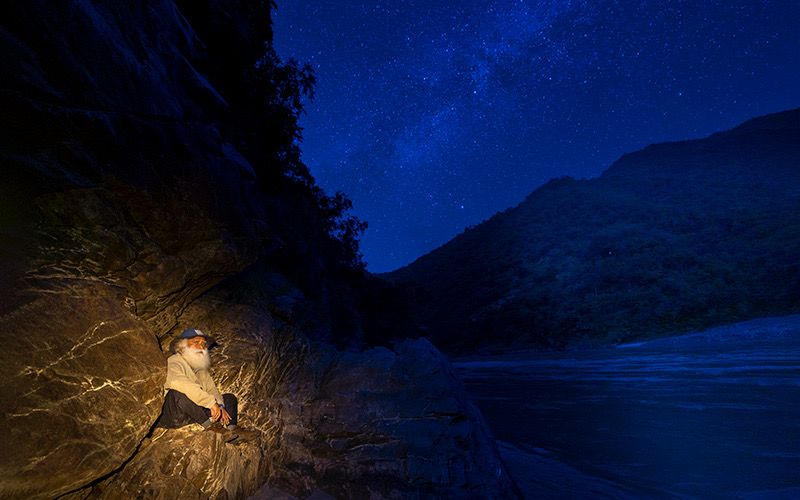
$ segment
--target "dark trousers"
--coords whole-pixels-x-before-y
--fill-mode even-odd
[[[193,423],[197,423],[206,426],[209,422],[211,415],[211,410],[207,408],[197,405],[184,394],[178,391],[170,389],[166,394],[162,413],[154,427],[169,428],[178,428]],[[229,425],[236,425],[238,416],[238,400],[233,394],[227,393],[223,394],[224,408],[231,417],[231,421]]]

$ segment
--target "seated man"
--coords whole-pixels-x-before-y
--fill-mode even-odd
[[[167,391],[162,414],[156,423],[156,427],[169,428],[178,428],[195,421],[206,429],[222,434],[225,442],[237,444],[258,435],[256,431],[246,430],[237,427],[237,398],[231,394],[221,395],[210,375],[209,369],[211,361],[208,349],[209,338],[201,331],[196,329],[186,329],[170,345],[170,349],[174,354],[169,357],[167,363],[167,376],[164,386]]]

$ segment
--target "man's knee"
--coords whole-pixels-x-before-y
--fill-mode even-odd
[[[185,411],[189,411],[195,408],[202,408],[191,400],[190,398],[183,393],[175,390],[169,390],[167,397],[171,397],[177,406]]]
[[[187,396],[183,393],[172,389],[169,389],[165,398],[164,413],[169,413],[171,414],[169,419],[184,425],[192,421],[203,424],[208,418],[209,412],[204,408],[196,404]]]

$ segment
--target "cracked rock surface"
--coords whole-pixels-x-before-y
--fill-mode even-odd
[[[479,414],[443,356],[426,340],[410,340],[353,353],[313,339],[312,322],[294,322],[295,311],[311,309],[306,298],[325,290],[324,268],[307,272],[316,291],[298,287],[275,262],[316,262],[312,241],[298,228],[286,228],[292,202],[266,198],[256,185],[256,173],[219,124],[228,104],[203,74],[205,46],[174,2],[165,0],[125,4],[103,0],[31,1],[0,4],[0,184],[0,443],[0,497],[12,499],[159,498],[261,498],[515,498],[519,495]],[[221,390],[239,396],[241,425],[259,430],[259,438],[233,447],[193,426],[172,430],[152,429],[162,407],[168,340],[187,327],[201,328],[218,338],[213,373]],[[224,283],[269,262],[276,294],[255,297]],[[299,256],[286,249],[306,249]]]
[[[216,335],[218,345],[211,350],[215,361],[212,371],[222,391],[234,393],[240,400],[241,426],[259,429],[262,435],[250,442],[235,446],[222,444],[220,438],[192,425],[178,430],[155,430],[151,442],[111,479],[99,485],[93,495],[121,498],[134,494],[140,485],[147,484],[154,498],[171,498],[161,492],[170,492],[193,498],[243,498],[262,484],[300,499],[323,493],[334,498],[514,498],[518,493],[481,418],[447,360],[426,340],[403,340],[391,348],[378,347],[357,353],[337,350],[323,343],[310,341],[286,326],[275,330],[268,312],[253,306],[234,306],[218,294],[210,294],[192,303],[182,319]]]

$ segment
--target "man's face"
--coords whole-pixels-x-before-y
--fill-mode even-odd
[[[202,350],[206,348],[206,340],[202,337],[198,336],[187,340],[187,347],[191,349],[198,350]]]

